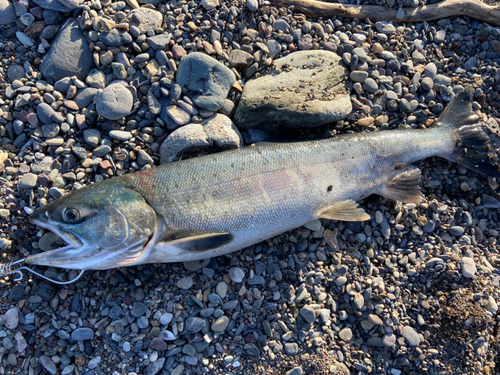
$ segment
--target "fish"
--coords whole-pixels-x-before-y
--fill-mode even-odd
[[[401,129],[341,135],[319,140],[291,142],[264,142],[241,148],[180,161],[108,179],[69,193],[35,210],[31,217],[33,223],[58,235],[67,244],[60,248],[31,255],[26,258],[27,264],[85,270],[100,270],[154,263],[188,262],[221,256],[256,244],[319,218],[344,221],[364,221],[372,218],[357,202],[373,194],[405,203],[419,203],[422,198],[419,186],[421,171],[411,164],[423,159],[437,156],[491,177],[500,177],[500,143],[498,135],[483,123],[472,107],[474,90],[470,87],[458,93],[446,107],[436,122],[427,129]]]

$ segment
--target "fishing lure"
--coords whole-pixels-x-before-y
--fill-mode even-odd
[[[22,270],[28,271],[32,273],[37,276],[56,284],[63,285],[71,284],[81,278],[85,270],[81,270],[77,276],[71,280],[67,281],[62,281],[56,280],[39,273],[28,267],[21,265],[25,262],[25,258],[19,260],[11,262],[0,264],[0,277],[4,278],[13,275],[18,275],[12,279],[16,282],[22,281],[23,275]]]

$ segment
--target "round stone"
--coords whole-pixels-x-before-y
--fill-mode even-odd
[[[109,120],[117,120],[126,116],[131,112],[133,105],[133,96],[131,91],[125,86],[119,83],[115,83],[108,86],[99,94],[94,98],[96,105],[97,112],[103,117]]]
[[[347,342],[351,340],[353,336],[352,332],[350,328],[343,328],[338,334],[339,336],[342,340]]]
[[[461,267],[462,273],[465,278],[473,278],[477,270],[474,259],[469,257],[463,257],[461,261]]]

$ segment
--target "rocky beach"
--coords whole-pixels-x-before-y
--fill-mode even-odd
[[[428,128],[460,90],[471,85],[475,89],[473,106],[491,132],[499,131],[500,27],[467,17],[445,18],[431,22],[403,23],[334,17],[310,18],[292,8],[278,7],[265,0],[91,0],[0,0],[0,263],[4,264],[65,244],[54,234],[28,222],[34,210],[72,191],[102,180],[187,158],[247,146],[278,134],[289,139],[309,139],[359,132],[377,132],[401,128]],[[0,279],[0,374],[110,374],[114,375],[255,374],[285,375],[360,374],[500,374],[500,252],[498,247],[500,194],[498,181],[436,157],[416,164],[422,171],[422,203],[415,206],[371,195],[360,204],[372,218],[365,222],[345,222],[321,219],[238,252],[200,262],[152,265],[88,272],[75,283],[60,286],[27,273],[19,283],[9,277]],[[348,1],[352,4],[371,4],[397,10],[426,4],[425,0]],[[37,267],[37,271],[56,280],[71,280],[78,272]]]

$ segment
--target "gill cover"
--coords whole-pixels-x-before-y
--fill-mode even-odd
[[[110,180],[95,184],[71,193],[35,211],[31,218],[32,222],[55,233],[67,243],[65,247],[30,256],[25,260],[31,264],[58,267],[71,269],[94,270],[100,270],[135,264],[149,251],[148,241],[154,234],[157,221],[155,211],[151,208],[140,194],[126,187],[121,183],[120,178]]]

